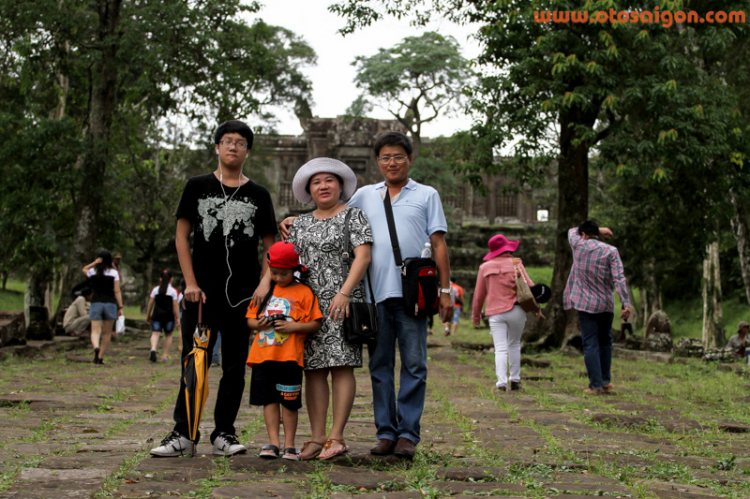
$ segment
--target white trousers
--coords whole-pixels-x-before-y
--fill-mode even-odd
[[[490,333],[494,340],[496,372],[497,380],[496,387],[507,387],[509,377],[511,381],[520,382],[521,362],[521,338],[527,318],[526,313],[519,305],[515,305],[512,309],[506,312],[494,315],[489,317]],[[508,377],[508,364],[510,373]]]

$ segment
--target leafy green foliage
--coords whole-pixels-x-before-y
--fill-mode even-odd
[[[257,20],[249,25],[244,17],[261,9],[257,1],[244,4],[234,0],[210,0],[205,2],[110,0],[105,2],[0,0],[0,172],[5,180],[0,190],[0,228],[5,236],[0,246],[0,259],[9,270],[40,266],[48,271],[68,263],[68,286],[73,275],[99,246],[137,248],[139,260],[158,252],[169,242],[174,223],[167,221],[176,204],[176,181],[187,168],[184,161],[168,160],[164,156],[187,158],[179,153],[197,142],[204,143],[217,123],[228,119],[254,117],[268,121],[267,106],[291,104],[309,96],[311,87],[300,68],[316,62],[314,50],[292,31]],[[186,133],[163,135],[174,130],[169,124],[177,122]]]
[[[380,48],[378,53],[370,57],[358,56],[354,63],[358,73],[355,80],[358,86],[380,106],[387,110],[412,134],[418,153],[421,142],[421,129],[423,124],[432,121],[456,103],[471,75],[468,62],[460,53],[460,48],[455,38],[432,32],[427,32],[419,36],[407,37],[396,46],[386,49]]]

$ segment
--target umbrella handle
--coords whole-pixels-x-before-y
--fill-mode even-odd
[[[202,324],[203,323],[202,316],[202,299],[199,298],[198,303],[198,308],[199,306],[198,313],[198,324]]]

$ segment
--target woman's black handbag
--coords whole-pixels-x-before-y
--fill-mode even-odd
[[[343,330],[344,338],[348,343],[357,344],[367,344],[371,349],[375,346],[378,329],[378,321],[377,304],[368,302],[349,302],[349,315],[343,320]],[[349,208],[345,218],[344,237],[344,251],[342,255],[343,264],[342,269],[346,269],[345,280],[349,270],[353,255],[353,251],[351,247],[349,225],[353,209]],[[370,276],[368,267],[367,274],[367,282],[371,298],[375,298],[372,290]]]

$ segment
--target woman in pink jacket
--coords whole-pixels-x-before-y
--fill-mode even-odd
[[[501,391],[506,391],[510,379],[510,390],[519,390],[521,386],[520,380],[521,348],[520,342],[527,318],[526,313],[517,302],[515,287],[515,274],[520,273],[531,288],[534,284],[528,276],[520,259],[512,257],[512,252],[518,248],[520,241],[510,241],[504,236],[499,234],[492,237],[488,244],[490,251],[484,258],[485,263],[480,266],[473,301],[473,321],[476,329],[480,326],[482,308],[486,300],[485,315],[489,317],[490,331],[494,341],[497,382],[496,386]],[[537,320],[544,317],[539,309],[536,313]],[[510,367],[510,377],[508,374],[508,363]]]

